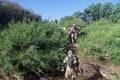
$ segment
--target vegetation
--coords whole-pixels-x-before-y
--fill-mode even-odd
[[[68,36],[67,32],[64,31],[62,27],[66,27],[67,28],[73,24],[74,23],[80,25],[81,29],[81,33],[82,32],[80,37],[77,41],[78,45],[78,52],[80,57],[84,57],[85,58],[88,56],[93,57],[97,59],[101,59],[103,56],[107,56],[109,60],[112,64],[120,65],[119,60],[120,62],[120,49],[119,51],[120,43],[120,13],[120,3],[116,3],[114,6],[112,3],[108,2],[101,4],[102,3],[94,4],[90,5],[87,9],[86,7],[83,12],[77,11],[79,12],[75,12],[72,16],[66,16],[60,19],[59,23],[58,23],[47,21],[42,21],[42,17],[30,11],[23,8],[18,4],[9,2],[7,2],[3,0],[4,1],[0,1],[0,29],[0,41],[0,68],[1,68],[7,73],[14,71],[24,74],[29,71],[33,70],[39,73],[48,73],[48,71],[54,72],[60,71],[62,61],[66,54],[66,52],[65,47],[68,42]],[[4,27],[7,25],[7,28]]]
[[[94,57],[98,59],[99,59],[104,56],[107,56],[109,58],[110,62],[111,62],[117,65],[120,65],[119,60],[120,62],[120,53],[119,55],[120,51],[119,49],[120,45],[120,35],[119,37],[120,31],[120,24],[115,24],[110,22],[106,20],[101,20],[103,21],[94,22],[89,25],[87,25],[89,26],[85,28],[85,31],[87,31],[87,35],[79,39],[79,49],[81,50],[80,53],[82,53],[86,55]]]
[[[67,40],[67,36],[64,32],[59,26],[54,23],[49,23],[37,22],[33,21],[29,23],[29,24],[25,22],[23,23],[17,22],[19,23],[11,23],[9,24],[10,28],[8,29],[4,29],[4,30],[0,32],[0,55],[1,61],[0,65],[4,70],[6,72],[14,71],[21,72],[23,73],[28,71],[33,70],[40,72],[44,72],[49,70],[52,68],[56,70],[60,70],[62,60],[61,62],[61,60],[63,56],[65,56],[64,46],[65,46]]]
[[[62,27],[66,27],[66,28],[70,27],[73,23],[81,26],[81,27],[85,27],[87,25],[86,22],[85,23],[82,19],[78,19],[71,16],[65,16],[63,19],[62,17],[59,23]]]
[[[16,22],[18,21],[22,22],[25,18],[31,21],[31,20],[40,21],[41,21],[41,16],[38,15],[29,10],[22,8],[19,4],[10,2],[7,0],[0,0],[0,24],[3,26],[0,26],[0,28],[3,28],[8,27],[8,23],[13,20]]]
[[[92,4],[83,10],[83,12],[78,11],[73,14],[73,17],[77,18],[81,18],[83,20],[87,22],[90,22],[102,20],[106,20],[107,19],[113,22],[117,22],[120,18],[120,2],[115,4],[113,4],[110,2],[104,2],[106,3],[101,4],[103,3]]]
[[[116,80],[120,80],[120,75],[115,79]]]

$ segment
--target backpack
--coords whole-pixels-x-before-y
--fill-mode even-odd
[[[68,66],[71,68],[75,67],[74,66],[73,62],[74,64],[74,58],[73,57],[75,56],[68,56],[68,60],[67,65]]]
[[[71,68],[79,66],[79,64],[78,57],[76,56],[68,56],[68,60],[67,65],[68,66]],[[76,58],[76,63],[74,65],[74,58]]]

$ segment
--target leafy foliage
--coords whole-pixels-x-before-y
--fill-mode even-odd
[[[14,20],[15,22],[20,21],[22,22],[25,18],[26,18],[26,19],[31,21],[32,20],[41,21],[41,16],[38,15],[29,10],[22,8],[19,4],[15,3],[13,3],[7,0],[2,0],[4,1],[1,0],[0,5],[0,24],[3,25],[7,25],[10,21]],[[4,28],[4,26],[0,26],[0,28]]]
[[[106,2],[102,4],[101,3],[93,4],[90,5],[86,8],[85,8],[83,12],[78,11],[73,14],[73,17],[82,19],[83,20],[87,22],[99,21],[100,20],[105,20],[109,19],[110,20],[113,22],[117,22],[118,21],[120,17],[119,18],[120,13],[119,15],[120,11],[120,6],[119,8],[120,3],[119,2],[113,5],[111,2]]]
[[[3,68],[5,72],[9,72],[15,70],[13,71],[22,72],[20,71],[25,72],[29,70],[35,70],[41,72],[49,70],[52,68],[56,70],[54,71],[58,71],[59,70],[61,66],[60,65],[62,61],[60,60],[64,58],[65,53],[64,50],[63,50],[67,40],[67,35],[64,34],[66,34],[59,26],[54,23],[49,23],[37,22],[33,21],[29,23],[29,24],[25,22],[23,23],[17,22],[19,23],[11,23],[9,24],[10,28],[8,29],[6,29],[0,32],[0,52],[1,64],[0,64],[2,68]]]
[[[118,3],[116,3],[113,8],[112,11],[112,15],[110,17],[111,21],[116,22],[120,19],[120,2]]]

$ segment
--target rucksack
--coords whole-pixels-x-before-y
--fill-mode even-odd
[[[68,56],[68,61],[67,66],[69,66],[71,68],[79,66],[79,64],[78,57],[74,55],[72,56]],[[74,58],[76,58],[76,63],[74,65]]]
[[[73,62],[74,64],[74,58],[73,57],[75,56],[68,56],[68,60],[67,65],[68,66],[71,68],[75,67],[74,66]]]

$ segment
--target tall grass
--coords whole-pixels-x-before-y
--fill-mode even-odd
[[[91,55],[96,58],[101,58],[99,57],[106,56],[106,54],[109,58],[110,62],[114,62],[113,63],[118,65],[120,60],[120,48],[119,50],[120,44],[120,24],[115,24],[105,20],[106,21],[102,21],[94,22],[86,27],[85,30],[86,32],[87,30],[87,34],[86,36],[79,39],[79,48],[81,52],[82,53],[86,55],[92,56]]]

